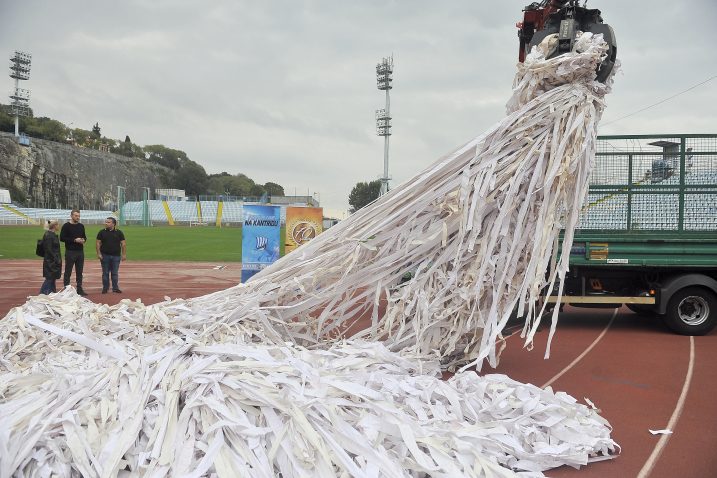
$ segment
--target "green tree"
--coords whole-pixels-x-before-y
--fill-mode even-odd
[[[4,105],[0,110],[0,131],[9,132],[14,132],[14,118],[6,111]]]
[[[187,160],[179,169],[175,176],[174,187],[185,191],[188,196],[196,196],[202,194],[206,194],[209,181],[206,172],[202,166],[191,160]]]
[[[132,156],[136,158],[142,159],[146,159],[146,155],[143,148],[140,146],[136,144],[132,143]]]
[[[92,131],[85,130],[78,128],[74,128],[71,133],[74,140],[77,145],[82,146],[88,146],[92,137]]]
[[[349,196],[348,201],[351,207],[352,212],[355,212],[378,198],[380,193],[381,184],[380,180],[376,180],[369,182],[358,182],[353,188]]]
[[[224,195],[225,193],[224,185],[227,178],[231,176],[226,172],[215,174],[208,174],[208,184],[207,189],[210,194],[220,195]]]
[[[209,191],[213,194],[221,195],[228,194],[234,196],[251,196],[256,195],[260,196],[265,193],[263,187],[259,185],[259,190],[253,180],[249,178],[245,175],[240,173],[236,175],[230,175],[223,171],[222,173],[209,176]]]
[[[101,137],[101,129],[99,126],[98,122],[96,122],[94,126],[92,128],[92,137],[93,135],[96,139],[100,139]]]
[[[264,188],[266,192],[269,196],[285,196],[284,188],[280,185],[276,183],[272,182],[268,182],[264,184]]]
[[[126,135],[124,142],[118,143],[116,145],[112,145],[110,151],[124,156],[130,157],[134,157],[142,159],[147,159],[144,150],[138,145],[132,143],[128,135]],[[105,137],[104,142],[108,141]]]
[[[249,194],[250,196],[259,197],[263,196],[264,195],[266,191],[262,185],[258,184],[254,184],[250,189]]]
[[[130,139],[127,134],[124,142],[119,143],[119,145],[111,150],[114,153],[129,157],[133,156],[132,144]]]
[[[32,117],[20,117],[19,125],[20,131],[26,133],[32,137],[59,142],[65,142],[68,132],[67,128],[61,122],[45,117],[36,118]],[[0,131],[14,132],[14,117],[4,105],[0,110]]]
[[[14,116],[12,113],[12,106],[0,104],[0,131],[10,132],[14,133]],[[32,124],[34,116],[33,110],[30,109],[28,117],[19,117],[19,127],[21,132],[25,132],[29,124]]]
[[[190,161],[185,152],[167,147],[163,145],[159,144],[157,145],[148,145],[143,148],[144,151],[147,155],[147,160],[161,165],[174,170],[178,170],[182,167],[183,163]]]
[[[99,148],[99,144],[103,143],[108,145],[110,149],[110,151],[113,151],[117,149],[119,145],[119,141],[114,139],[105,137],[104,136],[99,139],[93,141],[92,146],[93,148],[97,149]]]
[[[235,186],[237,191],[237,195],[244,196],[249,196],[253,194],[251,192],[256,183],[253,180],[247,176],[241,173],[234,176],[235,180]]]
[[[229,184],[230,179],[232,176],[227,173],[223,173],[222,175],[209,175],[208,180],[208,184],[207,189],[210,194],[219,195],[223,195],[232,194]]]
[[[66,142],[68,134],[68,129],[62,122],[48,118],[41,118],[40,123],[45,134],[47,139],[58,142]]]

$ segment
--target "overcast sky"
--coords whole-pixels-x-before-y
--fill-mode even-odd
[[[0,0],[0,52],[8,59],[16,49],[32,53],[32,78],[21,86],[32,90],[31,105],[37,116],[48,116],[87,130],[98,121],[104,135],[121,140],[127,135],[138,145],[159,144],[183,150],[209,172],[243,173],[260,183],[276,181],[290,194],[315,194],[325,208],[348,208],[348,194],[356,182],[377,179],[383,172],[383,139],[375,135],[375,110],[384,106],[384,94],[376,89],[375,64],[384,56],[394,55],[395,69],[391,103],[394,129],[390,147],[390,173],[396,185],[501,119],[511,90],[518,50],[515,24],[528,0],[393,0],[274,0],[252,1],[227,0],[21,1]],[[602,9],[604,20],[615,30],[622,67],[599,130],[601,134],[716,133],[717,80],[713,80],[663,104],[624,119],[620,118],[682,91],[717,74],[714,33],[717,10],[716,0],[667,1],[589,0],[588,7]],[[6,76],[8,94],[14,81]]]

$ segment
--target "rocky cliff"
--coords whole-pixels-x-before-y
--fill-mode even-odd
[[[138,159],[44,140],[33,139],[30,147],[17,145],[14,135],[0,132],[0,187],[15,188],[26,195],[25,205],[31,207],[97,209],[110,209],[116,206],[117,185],[125,187],[127,200],[140,199],[142,188],[148,187],[152,189],[166,186],[167,177],[172,173],[167,168]]]

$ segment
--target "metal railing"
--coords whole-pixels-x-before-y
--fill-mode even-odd
[[[717,135],[699,134],[671,135],[626,135],[598,137],[598,146],[595,165],[591,175],[588,197],[578,226],[580,230],[665,231],[686,232],[717,232]]]

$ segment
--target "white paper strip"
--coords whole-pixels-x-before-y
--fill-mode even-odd
[[[460,372],[448,381],[440,380],[442,370],[497,361],[496,341],[514,308],[528,315],[523,334],[529,345],[541,318],[540,294],[559,285],[568,265],[566,254],[546,276],[560,230],[565,227],[564,251],[569,249],[594,155],[596,128],[609,87],[594,81],[594,69],[607,48],[602,40],[585,33],[578,42],[578,52],[547,60],[536,49],[519,68],[508,116],[486,134],[462,146],[393,191],[254,277],[249,283],[192,300],[170,300],[150,306],[126,300],[115,306],[93,304],[70,289],[54,295],[33,297],[0,320],[0,476],[254,476],[315,477],[352,476],[382,477],[467,476],[542,476],[541,471],[565,464],[577,467],[610,456],[619,449],[610,437],[610,426],[595,410],[562,393],[515,382],[504,376]]]

